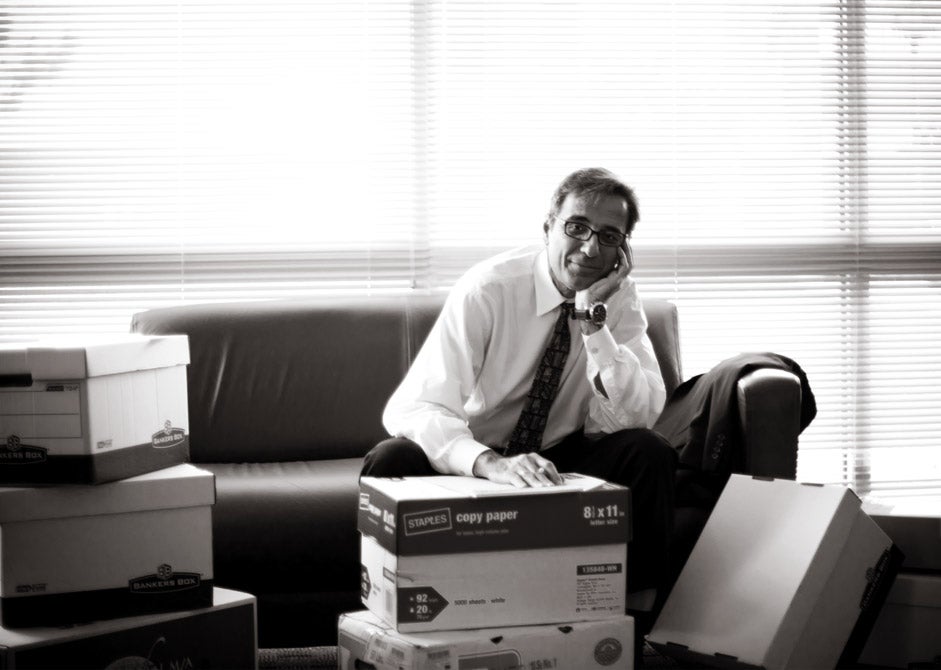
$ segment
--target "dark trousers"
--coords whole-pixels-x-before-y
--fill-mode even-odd
[[[677,457],[671,446],[656,432],[645,429],[629,429],[607,435],[595,441],[586,439],[580,431],[570,435],[560,443],[540,454],[554,463],[558,472],[575,472],[600,478],[628,487],[631,492],[632,522],[632,539],[629,544],[627,579],[629,591],[634,592],[663,585],[666,574],[668,548],[673,526],[675,500],[674,485]],[[366,455],[361,475],[378,477],[429,476],[442,474],[433,469],[419,445],[405,438],[391,438],[380,443]]]

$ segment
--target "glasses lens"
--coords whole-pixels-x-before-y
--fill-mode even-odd
[[[616,247],[623,243],[624,238],[625,237],[618,233],[607,231],[602,231],[598,233],[599,240],[602,245],[612,247]]]
[[[572,238],[584,241],[588,240],[592,234],[592,229],[582,223],[567,221],[564,225],[564,232]]]

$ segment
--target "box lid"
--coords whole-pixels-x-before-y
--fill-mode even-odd
[[[622,486],[576,473],[563,473],[563,485],[535,488],[521,488],[468,476],[445,476],[390,478],[363,477],[360,481],[358,529],[363,535],[375,538],[384,549],[401,556],[408,556],[625,543],[631,539],[630,491]]]
[[[156,336],[133,334],[120,335],[90,336],[51,338],[25,343],[10,343],[0,345],[0,376],[29,376],[34,380],[70,380],[188,364],[189,360],[188,336],[184,335],[170,335]]]
[[[782,634],[794,635],[800,631],[792,629],[810,616],[809,609],[798,613],[794,608],[811,606],[832,570],[858,516],[861,501],[846,487],[809,485],[785,480],[765,480],[732,474],[650,634],[650,641],[663,647],[677,645],[709,655],[727,656],[731,664],[762,665]]]
[[[254,606],[256,599],[253,595],[219,587],[213,587],[213,606],[204,608],[174,611],[110,619],[74,625],[50,627],[35,627],[11,629],[0,627],[0,651],[4,648],[15,649],[19,652],[30,648],[79,640],[126,630],[134,629],[198,615],[206,612],[224,610],[236,607]]]
[[[215,502],[215,477],[212,473],[189,464],[183,464],[134,477],[108,483],[91,485],[67,485],[47,487],[0,487],[0,523],[83,516],[89,516],[210,505]]]

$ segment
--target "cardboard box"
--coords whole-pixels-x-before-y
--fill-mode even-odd
[[[894,542],[905,556],[903,570],[928,570],[941,571],[941,495],[922,495],[872,496],[863,500],[863,508]]]
[[[855,661],[886,596],[902,557],[891,541],[861,509],[859,498],[845,487],[808,485],[791,481],[763,479],[732,475],[647,639],[653,646],[676,658],[719,667],[761,667],[769,670],[825,668]]]
[[[158,336],[125,335],[0,346],[0,484],[100,483],[133,476],[187,461],[189,456],[186,366],[190,360],[186,335]]]
[[[103,669],[182,670],[200,668],[226,670],[257,667],[257,647],[255,597],[216,587],[210,607],[178,612],[116,619],[68,627],[9,630],[0,628],[0,667],[9,670],[27,670],[37,668]]]
[[[937,667],[941,653],[941,573],[930,574],[924,573],[899,572],[860,657],[860,663],[883,668],[894,668]]]
[[[211,605],[213,575],[211,507],[215,500],[214,475],[187,464],[111,483],[40,488],[0,488],[0,623],[6,627],[48,626]]]
[[[338,663],[340,670],[350,670],[367,667],[377,670],[508,670],[522,668],[541,670],[561,669],[586,670],[605,668],[628,670],[633,667],[634,620],[623,615],[596,622],[575,622],[561,625],[529,626],[408,634],[398,633],[370,611],[341,614],[338,630]]]
[[[367,607],[401,632],[407,632],[597,620],[625,613],[627,542],[630,536],[629,492],[626,488],[581,475],[567,474],[563,486],[521,489],[477,478],[451,476],[392,479],[361,478],[359,528],[361,532],[362,600]]]

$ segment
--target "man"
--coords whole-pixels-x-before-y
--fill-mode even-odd
[[[631,189],[606,169],[592,168],[571,173],[556,189],[543,230],[543,245],[508,251],[474,267],[454,286],[436,323],[405,378],[388,403],[382,420],[393,438],[380,443],[367,456],[362,475],[393,476],[449,474],[472,475],[521,487],[561,484],[560,472],[578,472],[626,485],[632,491],[633,531],[628,570],[629,606],[633,611],[650,610],[663,570],[673,514],[673,484],[676,456],[670,445],[650,429],[665,404],[665,390],[631,272],[630,236],[638,219],[637,201]]]

